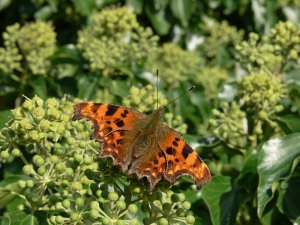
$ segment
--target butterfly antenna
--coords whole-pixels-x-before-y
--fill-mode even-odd
[[[195,89],[195,86],[192,86],[191,88],[177,97],[173,100],[171,101],[166,105],[163,107],[166,107],[174,102],[179,99],[183,96],[192,91]]]
[[[157,82],[156,85],[157,99],[157,110],[158,108],[158,79],[159,69],[157,69],[156,72],[156,79],[157,77],[156,82]]]

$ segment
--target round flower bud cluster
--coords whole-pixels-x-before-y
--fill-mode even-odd
[[[213,110],[213,114],[215,118],[210,120],[211,129],[214,135],[221,139],[225,143],[232,148],[240,148],[244,147],[247,143],[247,131],[244,125],[247,121],[245,112],[241,111],[240,107],[235,101],[230,104],[226,102],[222,102],[221,105],[222,111],[215,109]]]
[[[170,190],[169,190],[165,192],[154,192],[150,194],[144,194],[142,198],[144,200],[141,206],[141,210],[147,213],[149,215],[143,219],[143,224],[158,224],[162,225],[175,224],[195,224],[195,218],[190,210],[191,206],[191,203],[185,200],[185,197],[183,193],[177,194]]]
[[[201,72],[199,73],[195,79],[197,82],[201,84],[204,90],[204,92],[205,96],[209,97],[212,99],[216,98],[220,90],[219,91],[220,86],[224,81],[228,79],[229,76],[227,71],[217,66],[213,67],[207,67],[209,66],[202,68]]]
[[[237,57],[241,62],[245,63],[249,71],[256,67],[260,68],[265,67],[274,73],[282,73],[289,60],[293,60],[299,62],[298,56],[300,49],[300,36],[299,29],[294,25],[290,22],[279,22],[275,27],[271,29],[269,33],[260,39],[258,35],[254,33],[250,33],[248,42],[244,41],[240,44],[236,45],[236,49],[238,52]]]
[[[112,75],[122,67],[134,66],[139,65],[145,61],[150,53],[156,50],[158,37],[154,36],[152,30],[149,28],[144,28],[138,24],[136,16],[125,7],[119,7],[117,8],[112,8],[106,9],[95,15],[87,27],[79,32],[78,37],[79,35],[77,46],[83,52],[83,56],[89,61],[89,66],[92,71],[100,70],[105,74]]]
[[[6,73],[10,73],[14,71],[20,71],[21,69],[21,61],[22,57],[19,52],[17,45],[17,42],[19,38],[19,32],[20,26],[19,24],[16,24],[6,27],[6,31],[2,34],[2,36],[4,43],[4,48],[0,48],[0,71],[2,71]]]
[[[201,59],[197,53],[188,51],[181,48],[177,45],[173,43],[167,43],[162,46],[157,52],[156,54],[152,54],[148,61],[145,68],[149,71],[153,71],[153,68],[159,68],[160,72],[160,77],[164,83],[165,82],[167,86],[171,86],[173,87],[179,85],[180,83],[189,79],[193,79],[194,76],[198,76],[199,72],[199,68],[201,65]]]
[[[259,68],[263,66],[267,66],[270,70],[275,71],[279,70],[278,66],[282,60],[282,57],[274,54],[274,47],[271,43],[262,41],[259,40],[259,38],[258,34],[254,33],[250,33],[248,41],[244,41],[237,45],[236,44],[236,49],[238,52],[237,57],[241,62],[246,64],[248,69],[248,70],[252,70],[255,66]]]
[[[40,21],[38,22],[25,24],[20,30],[18,43],[21,52],[25,57],[32,74],[37,75],[47,75],[47,71],[50,69],[50,64],[49,57],[52,56],[56,48],[56,34],[51,24]]]
[[[229,25],[227,21],[218,22],[218,21],[207,18],[199,25],[201,31],[207,34],[207,36],[204,41],[202,46],[201,44],[200,47],[204,49],[205,54],[209,57],[215,57],[219,53],[218,51],[228,45],[234,46],[239,43],[242,40],[244,33],[242,30],[238,31],[235,27]]]
[[[272,114],[275,112],[279,112],[283,110],[283,108],[280,102],[287,92],[287,88],[283,81],[282,77],[273,75],[268,72],[269,71],[263,70],[254,71],[249,75],[244,77],[240,82],[239,92],[240,96],[244,103],[249,109],[249,110],[261,113],[264,112],[268,115]]]
[[[136,86],[132,86],[130,89],[130,95],[126,98],[123,99],[123,104],[129,107],[135,108],[141,112],[151,112],[157,108],[157,104],[158,102],[158,106],[163,106],[167,104],[167,100],[164,95],[160,92],[158,92],[158,99],[157,97],[157,93],[155,88],[150,84],[148,84],[148,85],[142,88],[140,88]]]
[[[46,75],[50,65],[49,57],[53,54],[55,50],[56,38],[56,34],[51,24],[39,21],[41,22],[28,23],[21,27],[17,24],[7,27],[6,32],[3,33],[4,44],[5,48],[0,48],[0,70],[11,73],[22,70],[20,63],[22,59],[27,62],[21,65],[27,66],[31,73],[35,75]],[[25,70],[26,68],[22,68]]]
[[[286,59],[291,59],[300,62],[298,55],[299,55],[300,49],[300,30],[292,23],[288,21],[286,22],[279,22],[275,27],[271,29],[269,33],[266,37],[266,41],[267,41],[271,42],[274,47],[276,55],[281,55]]]

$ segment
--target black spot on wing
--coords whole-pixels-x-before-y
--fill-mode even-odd
[[[187,158],[189,154],[193,152],[194,151],[190,148],[192,147],[189,147],[186,143],[182,151],[182,154],[185,159]]]
[[[122,118],[126,118],[127,115],[124,113],[122,113],[121,116]]]
[[[118,107],[113,105],[108,105],[108,108],[105,115],[107,116],[111,116],[117,111]]]
[[[178,147],[178,143],[175,141],[173,141],[173,145],[177,147]]]
[[[115,124],[119,127],[123,127],[124,125],[124,121],[122,120],[118,120]]]
[[[171,147],[168,147],[166,150],[167,154],[170,155],[175,155],[175,149]]]
[[[153,161],[155,165],[158,164],[158,159],[156,159]]]
[[[121,144],[123,144],[123,139],[117,139],[116,142],[118,145]]]
[[[181,140],[177,137],[176,136],[175,141],[179,142],[177,141],[179,141]]]
[[[96,113],[98,109],[102,104],[103,103],[94,103],[90,106],[92,107],[90,108],[93,113]]]

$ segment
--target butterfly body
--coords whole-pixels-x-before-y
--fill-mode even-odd
[[[193,149],[186,143],[179,133],[172,129],[162,123],[163,108],[161,107],[154,111],[149,115],[143,114],[134,109],[115,105],[100,103],[87,103],[83,102],[74,106],[75,113],[73,119],[85,118],[91,120],[94,125],[94,132],[91,136],[102,143],[100,158],[111,157],[115,165],[119,165],[123,172],[130,174],[136,174],[138,178],[146,177],[150,184],[150,191],[154,188],[158,181],[164,178],[169,182],[174,183],[178,177],[185,174],[192,176],[195,180],[198,187],[212,178],[206,165]]]

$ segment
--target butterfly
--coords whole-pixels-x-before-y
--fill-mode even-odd
[[[114,165],[119,165],[124,173],[131,175],[135,173],[138,179],[146,177],[150,184],[149,190],[152,191],[157,183],[163,178],[173,184],[181,175],[189,175],[194,179],[198,188],[211,179],[211,175],[207,166],[195,151],[189,146],[181,135],[175,130],[162,123],[163,111],[163,107],[160,107],[148,115],[142,113],[132,108],[110,104],[87,102],[84,102],[74,105],[74,120],[85,118],[93,122],[94,130],[91,137],[102,143],[99,158],[112,157]]]

